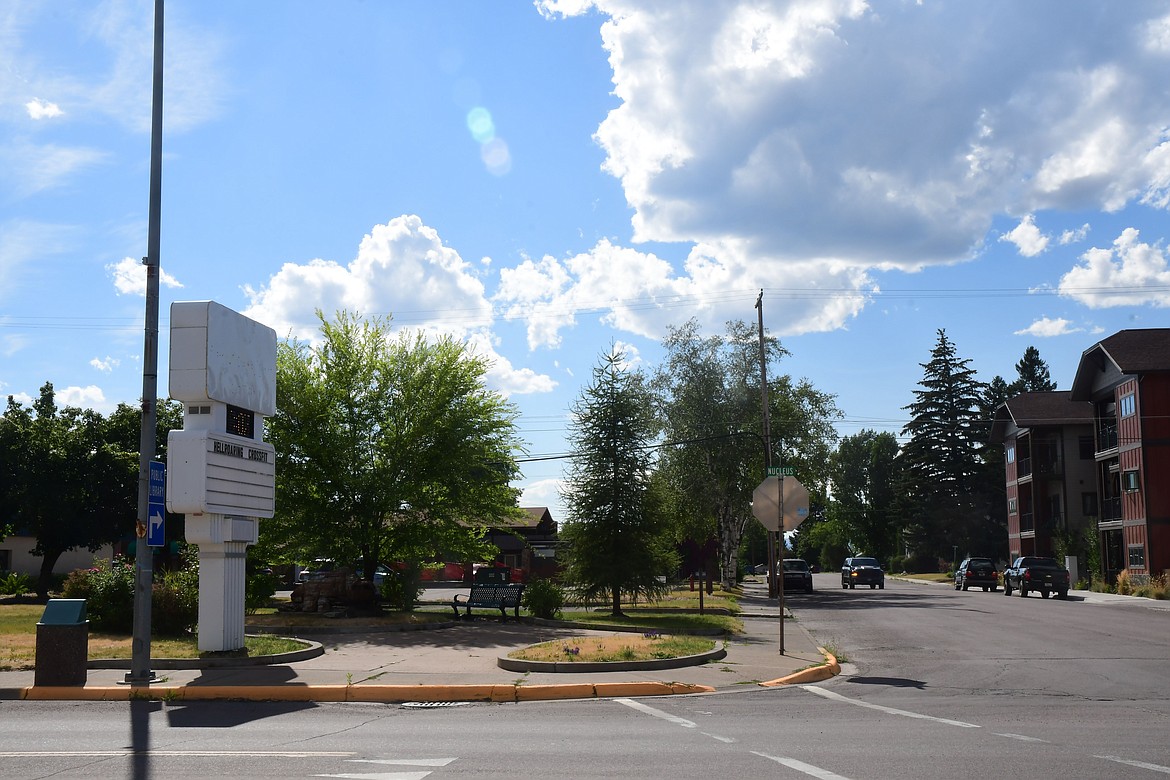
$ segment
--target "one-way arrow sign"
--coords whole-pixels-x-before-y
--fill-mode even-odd
[[[151,547],[161,547],[165,545],[165,475],[166,467],[164,463],[152,460],[149,464],[148,526],[146,544]]]

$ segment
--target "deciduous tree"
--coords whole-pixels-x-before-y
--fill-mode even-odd
[[[446,553],[473,560],[487,553],[481,534],[485,525],[521,515],[510,480],[518,473],[515,457],[522,449],[515,430],[516,408],[485,385],[487,363],[449,336],[431,341],[419,333],[391,333],[388,318],[366,318],[342,312],[330,323],[319,313],[322,340],[315,345],[291,339],[278,345],[277,375],[278,411],[269,426],[277,457],[277,516],[261,525],[262,543],[277,556],[292,561],[326,556],[345,563],[360,561],[368,578],[380,561],[402,560],[413,564]]]

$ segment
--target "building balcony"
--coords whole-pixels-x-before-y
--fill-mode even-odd
[[[1112,424],[1099,426],[1096,432],[1096,449],[1098,453],[1116,449],[1118,445],[1118,436],[1116,423]]]

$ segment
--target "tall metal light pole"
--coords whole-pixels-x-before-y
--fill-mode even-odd
[[[150,669],[151,607],[154,550],[147,543],[150,462],[155,458],[157,430],[157,387],[160,251],[163,72],[163,0],[155,0],[154,17],[153,77],[147,256],[143,260],[147,273],[147,283],[144,334],[142,407],[135,556],[136,562],[131,670],[126,675],[126,683],[150,685],[154,677]]]

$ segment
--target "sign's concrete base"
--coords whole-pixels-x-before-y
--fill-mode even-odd
[[[199,610],[198,647],[200,651],[220,652],[242,649],[245,642],[245,570],[247,545],[258,542],[258,519],[214,514],[188,515],[186,519],[186,540],[199,546]]]

